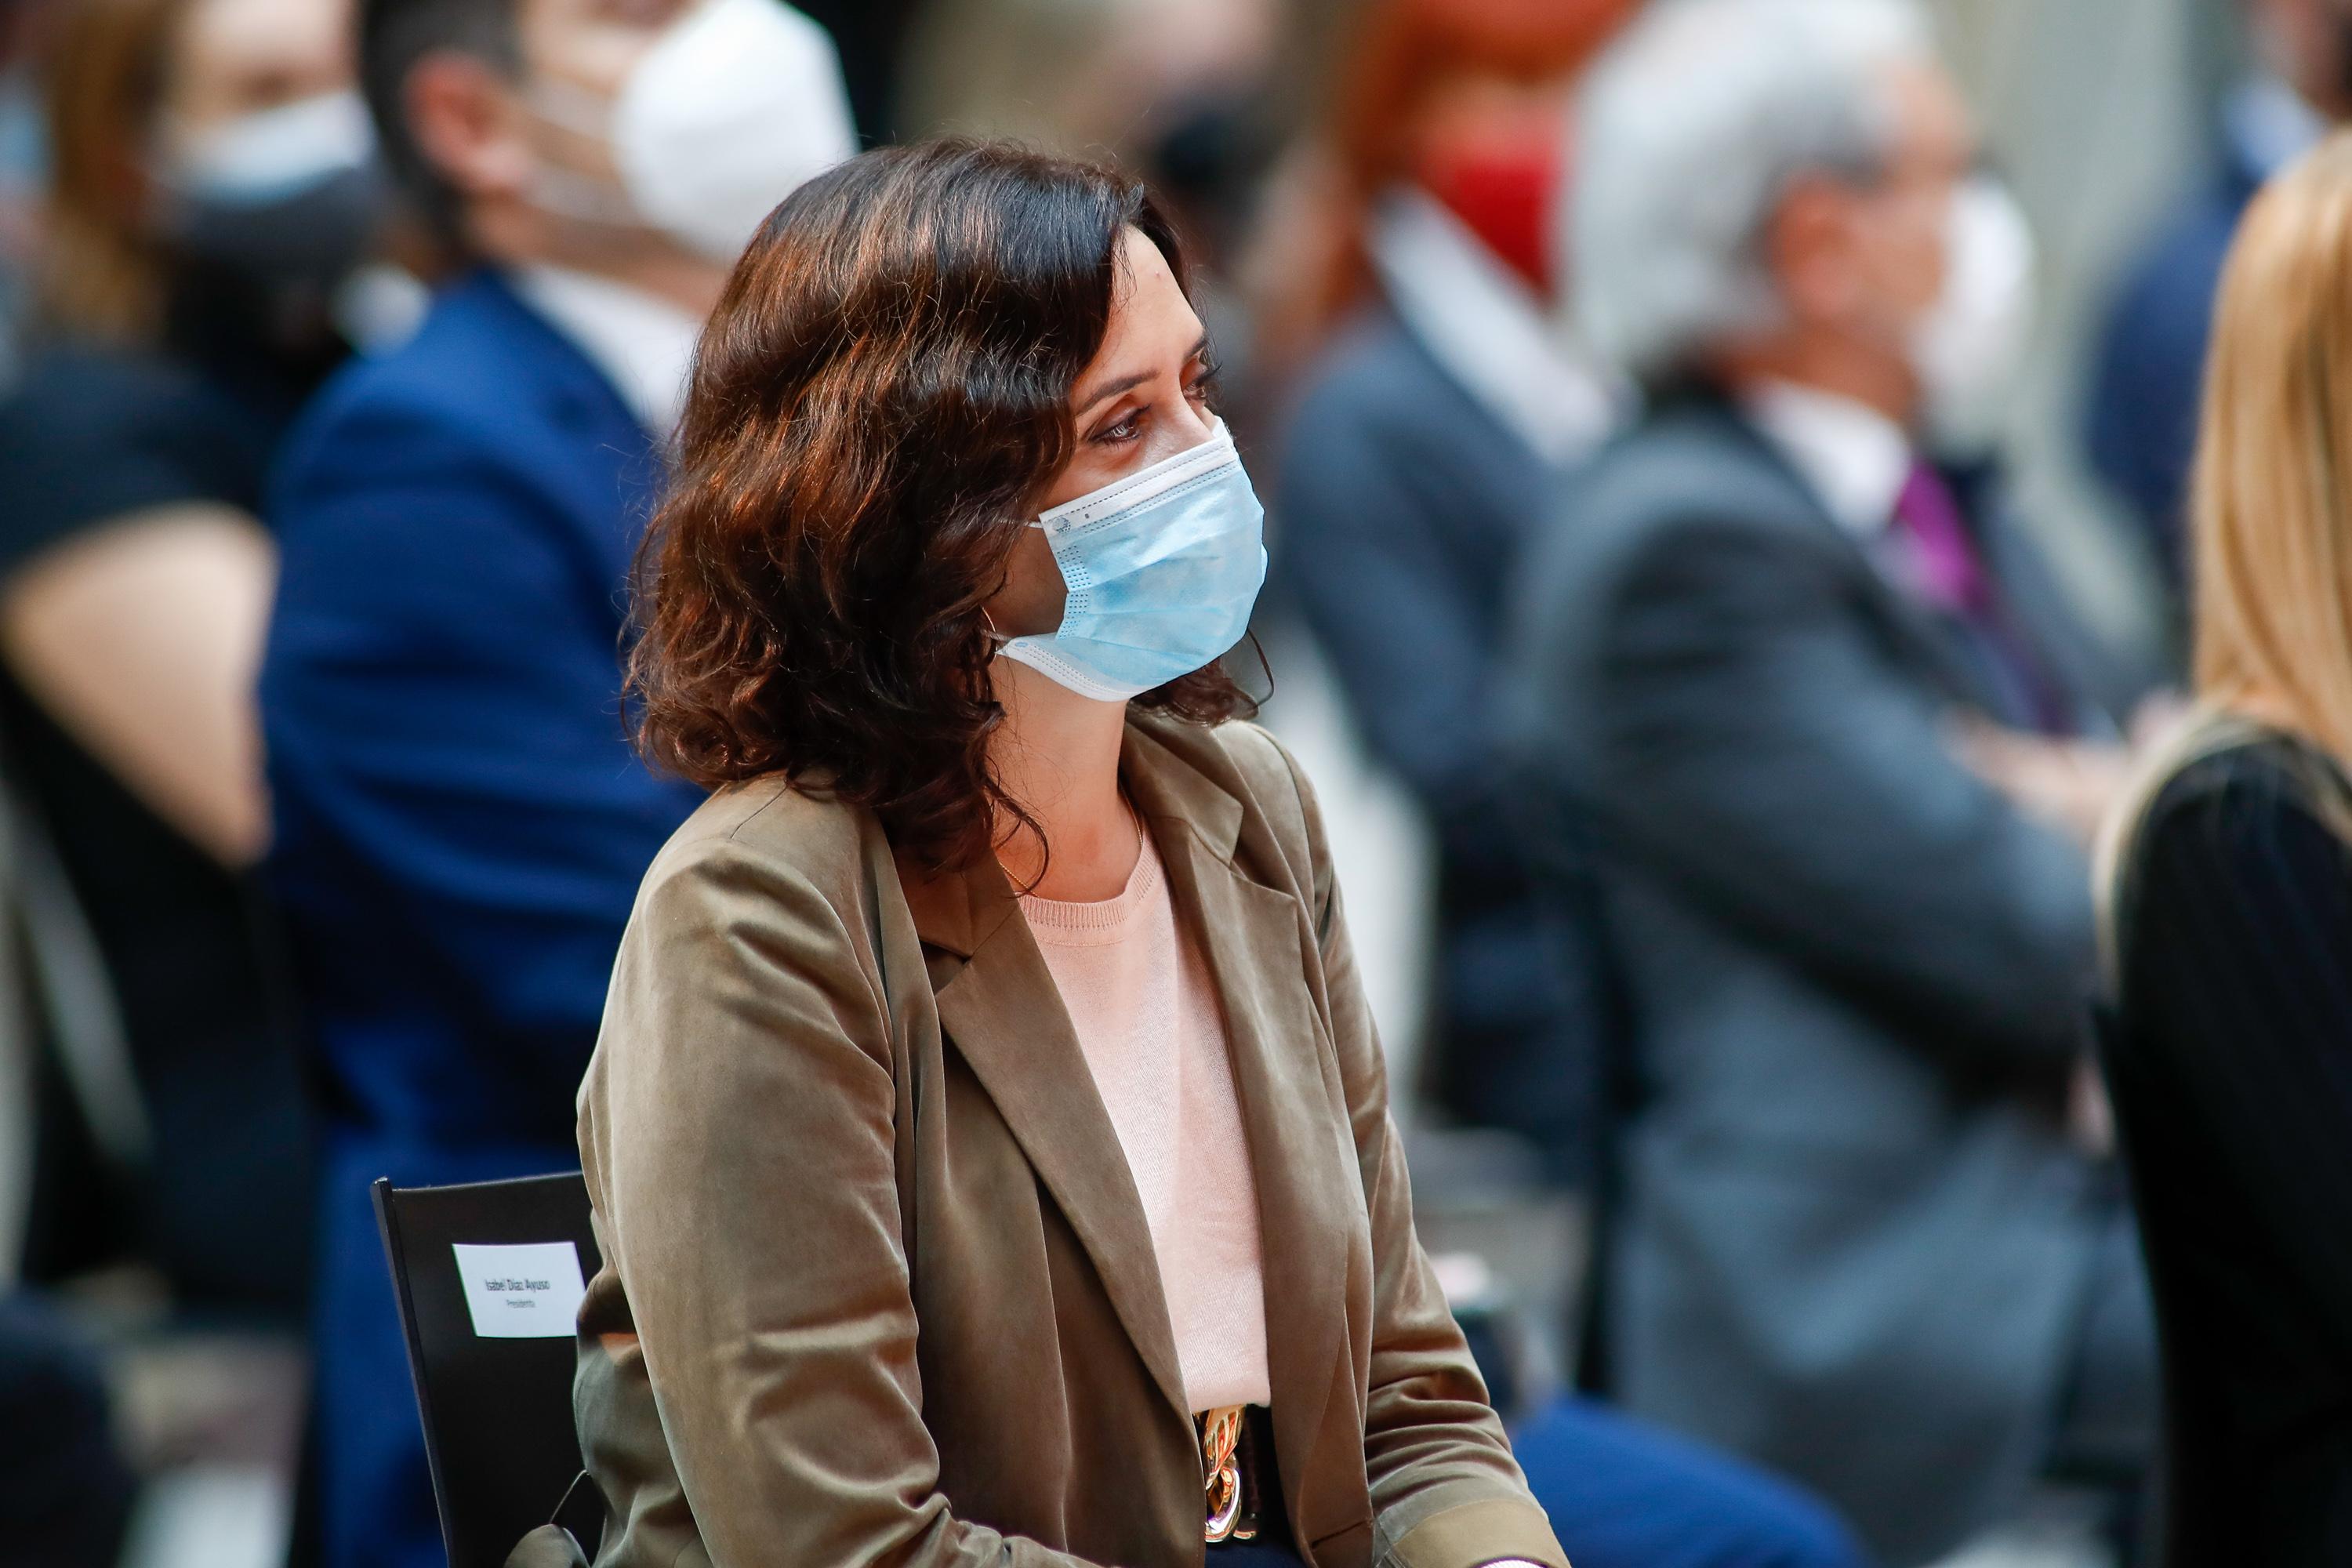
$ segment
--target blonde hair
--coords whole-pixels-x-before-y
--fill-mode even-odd
[[[2268,184],[2249,206],[2229,255],[2217,298],[2193,489],[2195,604],[2194,685],[2199,702],[2297,734],[2333,756],[2352,762],[2352,133],[2336,133]]]
[[[2166,782],[2198,759],[2268,732],[2285,733],[2352,767],[2352,132],[2336,132],[2271,180],[2249,205],[2229,253],[2215,303],[2192,490],[2195,719],[2154,757],[2101,839],[2096,882],[2111,975],[2117,880],[2140,821]],[[2352,806],[2334,780],[2313,779],[2315,805],[2334,829],[2352,840]]]

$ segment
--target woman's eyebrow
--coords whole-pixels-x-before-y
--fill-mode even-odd
[[[1081,416],[1104,401],[1150,380],[1156,372],[1146,370],[1111,380],[1096,389],[1078,405],[1076,412]],[[1209,339],[1205,330],[1184,356],[1184,363],[1188,363],[1206,353]]]
[[[1097,405],[1150,379],[1154,373],[1150,371],[1143,371],[1115,379],[1100,386],[1079,405],[1077,412],[1081,415],[1090,411]]]

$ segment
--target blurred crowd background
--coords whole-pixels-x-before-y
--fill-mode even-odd
[[[857,134],[870,144],[952,129],[1110,158],[1152,182],[1187,225],[1229,415],[1269,510],[1276,575],[1259,618],[1267,717],[1322,792],[1412,1152],[1424,1234],[1488,1354],[1500,1396],[1526,1411],[1574,1384],[1672,1421],[1690,1398],[1647,1321],[1670,1306],[1696,1340],[1737,1337],[1664,1261],[1623,1282],[1594,1259],[1660,1219],[1656,1190],[1685,1176],[1684,1221],[1749,1222],[1640,1131],[1658,1053],[1698,1049],[1707,1024],[1676,1015],[1663,963],[1723,968],[1669,906],[1711,868],[1707,825],[1838,796],[1838,784],[1717,770],[1718,800],[1679,799],[1692,838],[1621,884],[1577,822],[1528,828],[1503,798],[1512,727],[1570,721],[1580,694],[1537,692],[1514,721],[1506,623],[1554,533],[1578,526],[1576,479],[1637,404],[1580,310],[1578,267],[1666,277],[1664,205],[1706,211],[1738,172],[1675,164],[1675,130],[1741,85],[1653,63],[1639,102],[1577,108],[1579,77],[1643,7],[1618,0],[802,0],[834,38]],[[432,237],[395,209],[355,98],[350,0],[8,0],[0,16],[0,1527],[68,1503],[117,1523],[106,1549],[136,1568],[259,1568],[301,1553],[320,1102],[307,997],[264,864],[270,823],[252,696],[278,571],[265,476],[296,412],[345,356],[389,353],[413,331],[439,277]],[[2032,246],[2009,254],[2035,306],[2013,371],[1951,433],[1969,475],[2000,474],[2004,522],[2029,548],[2047,641],[2087,647],[2063,717],[2033,689],[1974,763],[2023,809],[2068,831],[2098,816],[2182,666],[2180,516],[2208,296],[2237,211],[2258,181],[2352,109],[2352,9],[2331,0],[1936,0],[1934,35]],[[2097,1455],[1982,1516],[1948,1500],[1857,1496],[1870,1479],[1767,1442],[1759,1457],[1834,1495],[1888,1561],[2114,1562],[2120,1531]],[[1926,1009],[1969,1010],[1969,989],[1907,963],[1905,921],[1858,915],[1837,957]],[[1906,1384],[1899,1355],[1855,1373],[1893,1383],[1822,1445],[1873,1446],[1937,1426],[1936,1380]],[[2002,1220],[1956,1213],[1915,1237],[1923,1278],[2001,1241]],[[1834,1010],[1757,979],[1750,998],[1801,1033]],[[1587,180],[1622,229],[1567,238],[1569,194]],[[1980,990],[2063,994],[2074,972],[1971,976]],[[1846,820],[1857,881],[1904,841]],[[1995,1343],[1948,1351],[1993,1369],[2036,1352]],[[1594,143],[1648,168],[1591,168]]]

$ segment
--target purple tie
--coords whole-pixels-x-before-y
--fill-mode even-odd
[[[1938,473],[1927,463],[1914,465],[1895,501],[1894,516],[1898,531],[1908,542],[1909,565],[1917,588],[1931,604],[1948,612],[1972,617],[1987,609],[1990,596],[1973,542],[1955,496]]]
[[[2075,732],[2074,708],[2027,641],[2003,614],[1956,496],[1936,468],[1923,462],[1914,466],[1895,502],[1893,534],[1904,550],[1905,564],[1916,592],[1930,606],[1955,619],[1978,650],[1997,695],[1992,710],[2007,721],[2057,736]]]

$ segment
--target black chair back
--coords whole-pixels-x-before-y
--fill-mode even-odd
[[[602,1518],[592,1484],[574,1487],[583,1469],[571,1401],[577,1351],[573,1324],[580,1286],[600,1267],[584,1181],[575,1173],[461,1185],[397,1189],[380,1178],[372,1188],[407,1344],[438,1513],[451,1568],[500,1568],[519,1541],[535,1528],[555,1521],[572,1529],[593,1554]]]

